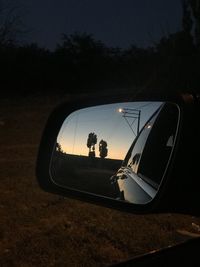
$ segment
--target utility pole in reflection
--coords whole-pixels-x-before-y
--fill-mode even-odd
[[[140,122],[141,110],[137,109],[127,108],[121,108],[117,111],[120,113],[122,113],[122,118],[123,116],[129,126],[134,135],[137,136],[139,134],[140,128]],[[136,132],[134,131],[133,126],[136,121],[137,120]],[[129,118],[133,119],[132,122],[131,122]]]

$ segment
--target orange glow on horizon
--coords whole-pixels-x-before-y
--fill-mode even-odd
[[[88,156],[89,152],[89,150],[86,145],[82,146],[84,145],[76,144],[73,148],[73,144],[70,144],[62,143],[62,149],[64,153],[74,155],[84,156]],[[106,158],[109,159],[124,160],[124,159],[129,148],[121,147],[119,148],[121,149],[115,148],[117,149],[111,149],[108,145],[108,154]],[[95,151],[96,157],[99,157],[99,152],[98,145],[95,146]]]

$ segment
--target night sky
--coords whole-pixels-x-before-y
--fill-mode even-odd
[[[27,27],[31,31],[26,39],[30,42],[37,42],[40,46],[54,49],[61,39],[61,33],[70,34],[76,32],[85,32],[94,35],[95,39],[100,40],[109,46],[126,48],[132,44],[145,47],[150,46],[160,38],[164,34],[176,32],[181,29],[181,19],[182,13],[180,0],[95,0],[14,0],[23,3],[26,10],[24,21]]]

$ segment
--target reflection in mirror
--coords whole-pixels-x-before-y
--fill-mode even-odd
[[[156,102],[125,102],[91,107],[78,110],[70,114],[64,121],[57,138],[51,160],[50,173],[53,182],[60,186],[90,193],[122,201],[126,201],[137,204],[144,204],[152,200],[156,194],[163,177],[173,149],[176,137],[179,114],[178,108],[175,104]]]

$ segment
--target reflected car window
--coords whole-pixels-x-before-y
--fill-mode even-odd
[[[131,170],[135,173],[137,173],[140,160],[142,153],[148,137],[151,129],[158,114],[158,112],[156,112],[156,113],[153,117],[143,129],[140,134],[136,140],[133,144],[128,154],[129,155],[131,155],[126,159],[127,163],[127,166],[131,168]]]
[[[153,187],[158,188],[162,179],[164,173],[172,151],[176,133],[178,125],[179,112],[177,106],[173,104],[166,104],[163,108],[157,111],[156,113],[145,126],[136,140],[131,147],[125,160],[127,162],[126,166],[128,167],[136,174],[152,185]],[[159,162],[159,165],[156,163]]]
[[[176,105],[168,104],[163,108],[158,115],[153,127],[148,136],[148,140],[147,144],[144,149],[140,162],[138,169],[138,174],[144,178],[154,186],[158,187],[161,181],[168,163],[173,147],[173,142],[174,142],[178,126],[179,111]],[[159,161],[159,164],[156,163]]]

